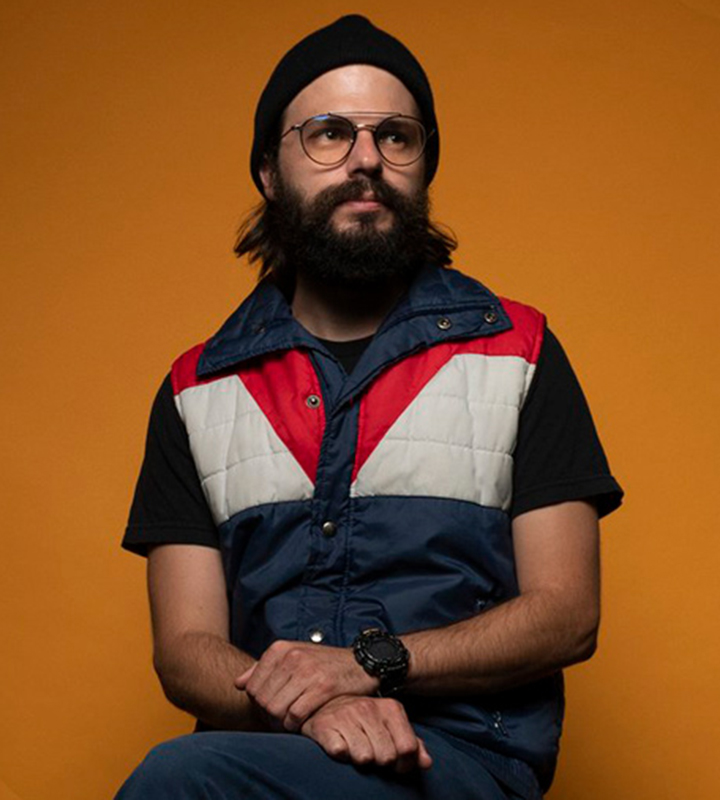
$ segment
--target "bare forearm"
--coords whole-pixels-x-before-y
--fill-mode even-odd
[[[265,729],[265,723],[256,706],[251,702],[246,693],[235,688],[234,680],[254,664],[255,660],[219,636],[210,633],[188,632],[161,647],[157,645],[154,659],[155,667],[166,695],[173,704],[213,727],[226,730],[254,730]]]
[[[599,535],[596,509],[590,502],[569,501],[531,511],[514,518],[512,529],[516,572],[520,591],[519,596],[484,613],[445,628],[409,634],[403,638],[411,654],[407,690],[420,694],[464,694],[495,692],[545,676],[573,663],[589,658],[595,650],[600,604]]]
[[[572,664],[589,658],[594,653],[598,618],[596,609],[574,609],[559,592],[538,591],[529,592],[476,617],[442,628],[413,633],[402,637],[411,654],[410,666],[406,686],[408,692],[419,694],[466,694],[494,692],[532,681]]]

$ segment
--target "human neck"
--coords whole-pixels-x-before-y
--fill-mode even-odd
[[[298,275],[291,308],[297,321],[313,335],[331,341],[349,341],[373,335],[406,288],[404,284],[397,282],[382,284],[365,289],[330,286],[311,281]]]

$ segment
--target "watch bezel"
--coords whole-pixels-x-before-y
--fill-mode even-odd
[[[379,628],[370,628],[361,632],[353,643],[353,650],[357,661],[367,673],[380,679],[380,693],[385,694],[396,691],[402,684],[407,674],[409,663],[409,652],[399,638]],[[372,652],[373,644],[377,642],[389,643],[395,648],[395,656],[379,657]]]

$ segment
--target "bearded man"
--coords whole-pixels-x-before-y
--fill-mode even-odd
[[[242,228],[235,251],[261,264],[260,284],[214,336],[178,358],[157,397],[124,547],[147,556],[156,668],[168,699],[198,719],[197,732],[156,747],[122,787],[119,798],[476,798],[541,798],[554,773],[563,712],[562,669],[594,652],[599,618],[598,518],[619,506],[622,491],[611,476],[584,398],[566,358],[539,311],[498,297],[477,281],[449,268],[454,239],[428,220],[428,188],[439,163],[439,132],[430,85],[421,66],[404,45],[360,16],[348,16],[305,38],[282,58],[263,92],[257,111],[250,171],[265,200]]]

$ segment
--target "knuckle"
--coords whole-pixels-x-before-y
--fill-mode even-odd
[[[272,716],[276,718],[282,718],[285,714],[285,709],[283,705],[279,703],[271,701],[264,705],[264,707],[268,713]]]
[[[376,758],[377,763],[381,766],[388,766],[396,761],[397,757],[395,753],[394,753],[388,751],[379,753]]]
[[[364,765],[370,764],[373,760],[373,753],[369,750],[362,749],[357,749],[353,755],[353,759],[357,764]]]
[[[260,686],[256,685],[248,686],[247,690],[251,697],[259,703],[266,704],[270,701],[266,691],[263,688],[262,683]]]
[[[299,727],[305,719],[305,714],[295,709],[290,709],[286,716],[286,724],[295,727]]]
[[[322,720],[322,724],[335,725],[339,724],[342,720],[342,718],[339,712],[335,710],[322,710],[322,712],[310,718],[315,719]]]
[[[258,705],[266,709],[269,703],[269,699],[265,693],[261,691],[258,691],[256,687],[247,690],[249,697]]]
[[[406,757],[411,756],[417,753],[419,748],[418,742],[416,738],[404,737],[396,744],[399,755]]]
[[[345,740],[333,733],[331,736],[326,737],[324,744],[326,751],[329,754],[333,756],[347,756],[349,749]]]

